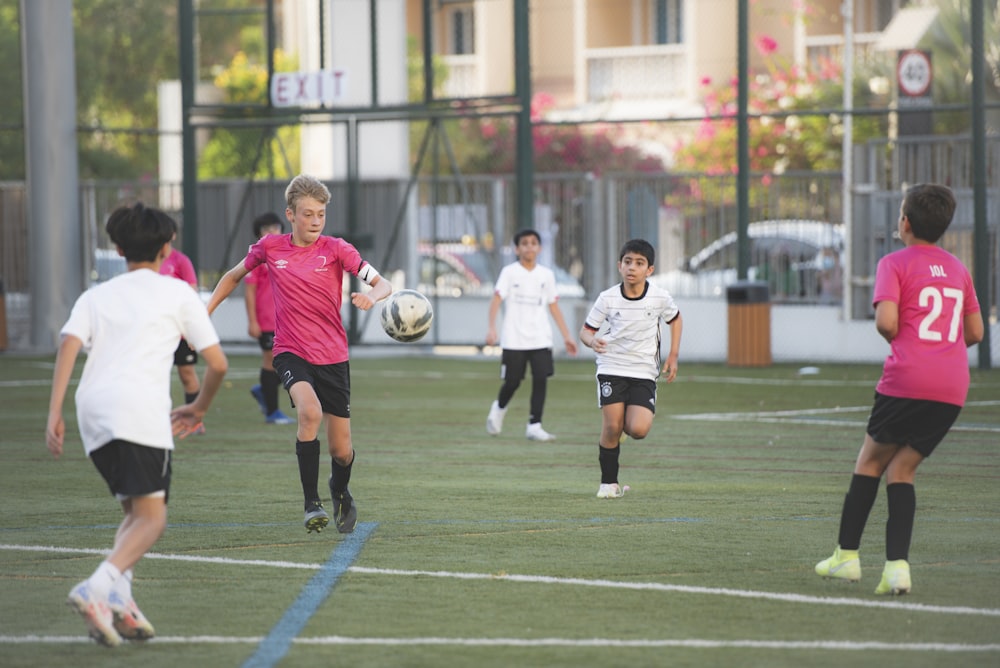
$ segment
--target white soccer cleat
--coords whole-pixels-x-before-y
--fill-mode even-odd
[[[89,587],[89,583],[85,580],[74,587],[68,596],[67,603],[71,607],[83,617],[88,629],[89,636],[104,647],[116,647],[121,644],[122,640],[114,625],[114,617],[107,600],[98,598]]]
[[[488,434],[494,436],[500,434],[502,430],[504,418],[507,410],[506,408],[500,409],[498,401],[494,401],[490,408],[486,423],[486,430]]]
[[[556,439],[555,435],[548,433],[542,428],[541,423],[528,423],[526,430],[526,439],[534,441],[545,442],[552,441]]]
[[[597,493],[597,498],[621,498],[629,488],[628,486],[621,486],[617,483],[603,484],[602,482]]]

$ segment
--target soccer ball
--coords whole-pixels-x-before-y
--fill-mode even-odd
[[[422,293],[409,289],[405,289],[393,293],[383,302],[381,314],[381,323],[384,330],[389,337],[399,342],[414,342],[424,337],[429,330],[433,319],[433,309],[429,300]]]

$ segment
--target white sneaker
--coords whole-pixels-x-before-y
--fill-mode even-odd
[[[603,484],[602,482],[597,493],[597,498],[621,498],[629,488],[628,486],[621,486],[617,483]]]
[[[528,440],[544,442],[556,440],[556,436],[547,432],[542,428],[541,423],[528,423],[526,430],[526,437]]]
[[[495,400],[492,404],[486,422],[486,429],[487,433],[494,436],[500,434],[502,430],[503,422],[507,409],[499,407],[498,401]]]

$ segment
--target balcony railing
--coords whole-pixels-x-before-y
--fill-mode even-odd
[[[464,54],[462,55],[445,55],[440,58],[448,69],[448,75],[443,85],[443,92],[445,97],[477,97],[485,94],[481,84],[481,77],[479,77],[477,59],[476,54]]]
[[[815,70],[819,68],[822,60],[835,63],[843,63],[844,43],[844,34],[830,34],[826,35],[807,35],[804,40],[807,64],[810,69]],[[877,32],[855,33],[853,37],[855,48],[855,62],[859,64],[873,64],[884,58],[885,54],[875,50],[875,45],[883,33]]]
[[[690,94],[687,72],[688,49],[682,44],[587,49],[584,54],[587,76],[587,88],[586,101],[599,102],[615,99],[637,100],[652,99],[683,98]]]

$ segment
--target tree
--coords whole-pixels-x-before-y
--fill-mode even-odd
[[[201,154],[198,169],[198,178],[239,177],[252,176],[285,179],[296,173],[300,160],[299,128],[287,126],[275,129],[265,127],[245,129],[216,128]],[[265,106],[269,98],[267,70],[265,64],[254,62],[242,51],[238,51],[229,66],[215,77],[215,85],[224,92],[226,103]],[[275,51],[275,67],[277,71],[294,71],[298,68],[295,59],[288,57],[280,49]]]

